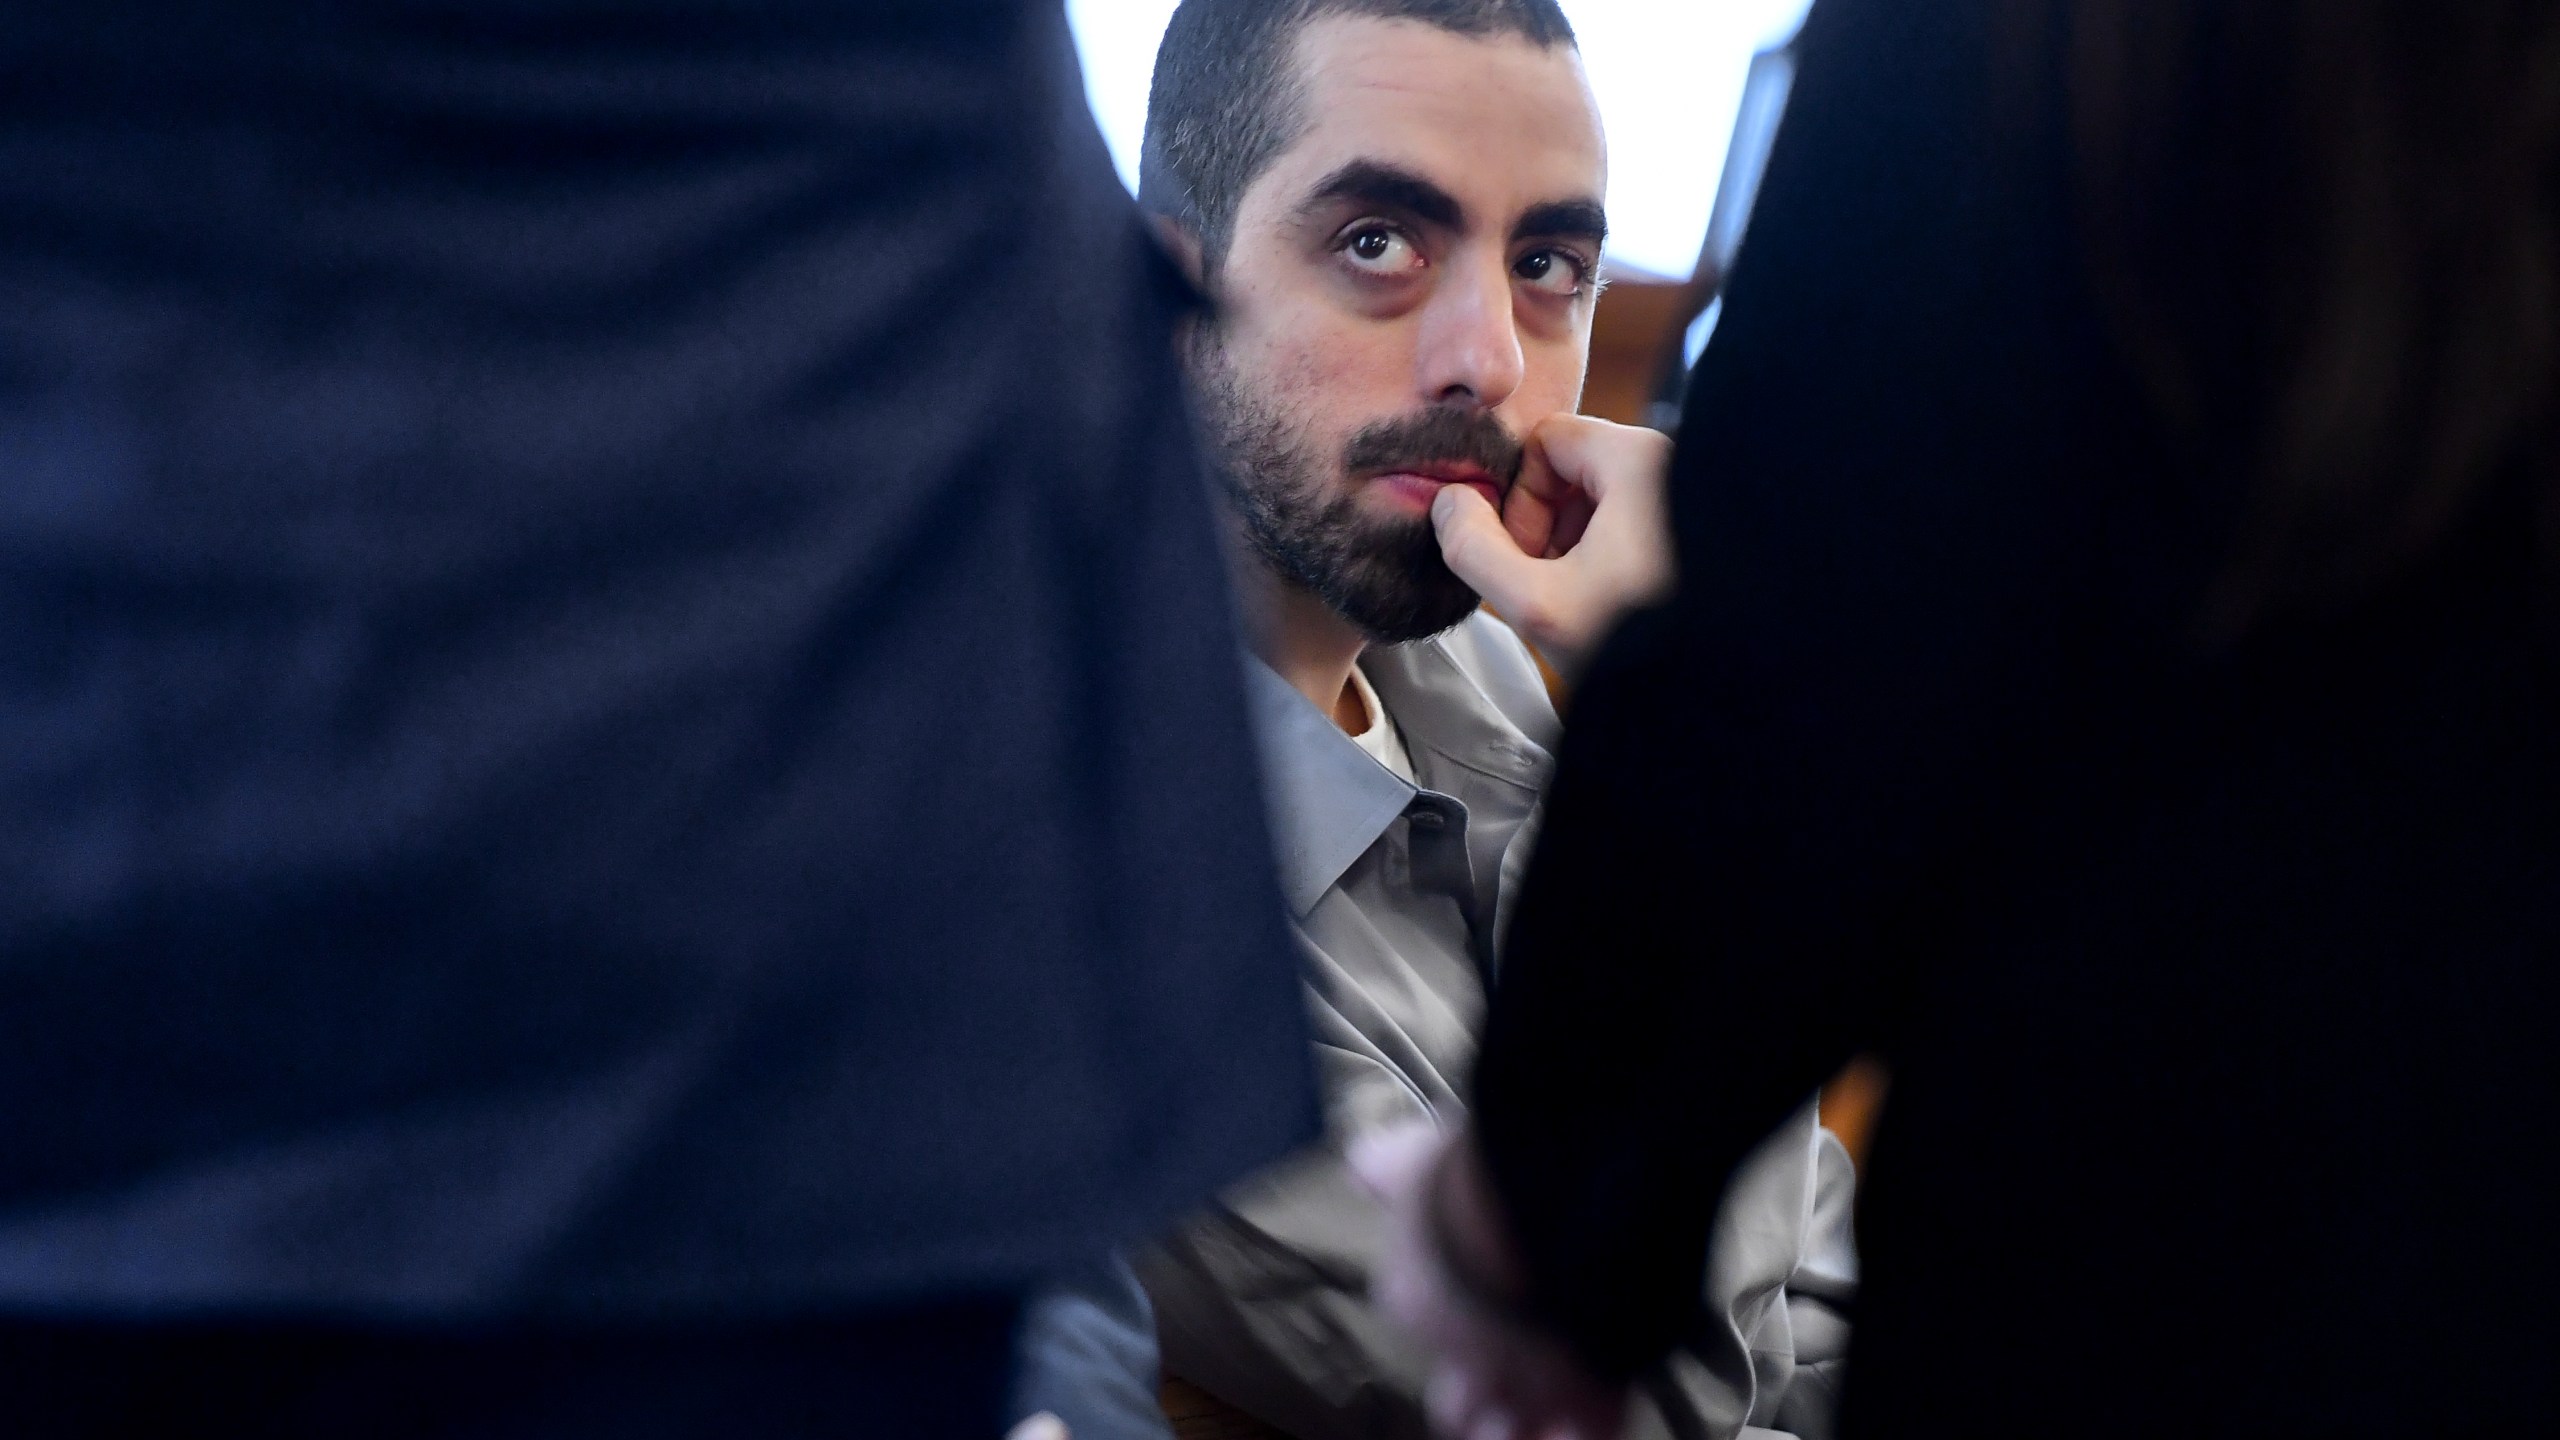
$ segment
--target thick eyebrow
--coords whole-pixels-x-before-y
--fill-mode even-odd
[[[1604,242],[1608,229],[1605,212],[1598,202],[1587,198],[1536,204],[1524,212],[1512,228],[1510,239],[1515,242],[1523,239],[1552,237],[1586,239],[1596,244]]]
[[[1301,220],[1328,205],[1346,199],[1379,209],[1401,211],[1427,224],[1447,229],[1463,229],[1465,210],[1454,196],[1424,177],[1392,165],[1370,160],[1353,160],[1336,169],[1311,189],[1296,211]]]

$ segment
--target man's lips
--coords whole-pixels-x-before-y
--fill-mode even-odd
[[[1435,463],[1387,471],[1372,477],[1373,482],[1411,508],[1427,511],[1438,492],[1450,484],[1464,485],[1482,494],[1488,503],[1499,510],[1503,496],[1502,488],[1487,469],[1469,464],[1439,464]]]

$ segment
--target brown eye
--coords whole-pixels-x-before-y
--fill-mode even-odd
[[[1537,250],[1522,256],[1513,266],[1514,275],[1543,293],[1563,297],[1579,295],[1588,281],[1588,268],[1577,258],[1564,252],[1553,250]]]
[[[1385,276],[1399,273],[1416,267],[1420,258],[1412,242],[1398,230],[1386,225],[1372,224],[1351,231],[1339,246],[1340,253],[1355,269],[1364,273]]]

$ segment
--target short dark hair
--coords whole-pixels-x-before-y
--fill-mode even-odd
[[[1205,266],[1213,272],[1231,240],[1237,208],[1248,186],[1302,130],[1300,82],[1292,62],[1297,34],[1313,20],[1339,15],[1415,21],[1464,36],[1518,35],[1541,47],[1576,44],[1573,31],[1555,0],[1182,0],[1168,26],[1155,60],[1141,154],[1140,202],[1149,212],[1169,218],[1199,241]]]

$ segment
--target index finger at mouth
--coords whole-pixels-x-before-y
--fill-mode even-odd
[[[1547,418],[1534,427],[1524,444],[1524,454],[1541,458],[1556,484],[1580,487],[1592,466],[1592,451],[1597,433],[1610,427],[1592,417],[1562,411]]]
[[[1659,466],[1668,460],[1668,440],[1658,432],[1614,423],[1587,416],[1567,414],[1552,417],[1535,429],[1528,446],[1543,455],[1559,482],[1579,489],[1596,500],[1602,498],[1615,478],[1633,465]]]
[[[1525,450],[1519,473],[1505,495],[1500,511],[1503,524],[1523,553],[1536,557],[1545,556],[1554,538],[1561,502],[1572,488],[1551,469],[1533,444]]]

